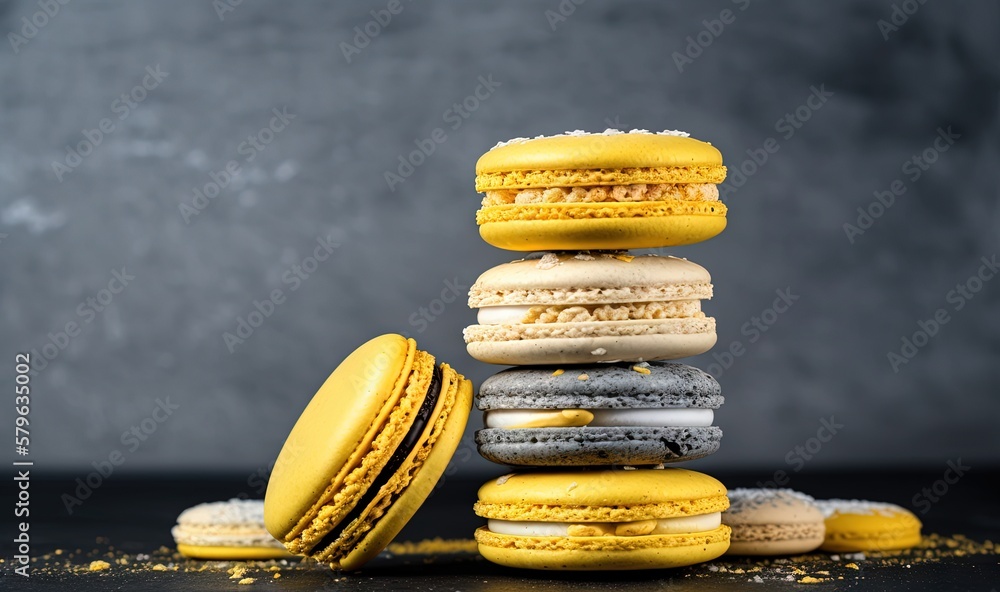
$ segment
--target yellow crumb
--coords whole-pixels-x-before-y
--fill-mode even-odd
[[[797,581],[798,583],[803,584],[814,584],[821,583],[827,580],[823,578],[817,578],[810,576],[805,576]]]
[[[858,570],[860,569],[858,565],[856,563],[852,562],[851,563],[845,564],[844,567],[847,568],[851,569]]]
[[[791,572],[795,575],[805,575],[806,571],[799,568],[794,568]]]
[[[168,571],[168,568],[164,565],[162,563],[158,563],[158,564],[153,565],[151,569],[154,571]]]
[[[552,374],[552,376],[557,376],[562,375],[565,371],[562,369],[556,369]]]
[[[631,262],[635,257],[631,255],[623,254],[615,254],[614,258],[624,262]]]
[[[245,565],[237,565],[226,571],[231,574],[230,579],[240,579],[244,577],[248,571]]]
[[[57,549],[54,551],[55,555],[62,555],[63,551],[62,549]]]
[[[238,581],[238,585],[248,585],[252,584],[256,581],[255,578],[250,577],[246,577]]]
[[[275,565],[271,565],[273,566],[267,567],[268,571],[280,571],[281,568]]]
[[[578,376],[578,380],[583,381],[585,381],[589,379],[589,377],[586,373],[582,373]]]
[[[102,560],[98,560],[96,561],[92,561],[89,566],[89,571],[101,571],[110,569],[111,565],[107,562]]]
[[[281,577],[281,573],[274,573],[273,575],[273,579],[278,579]]]
[[[819,575],[829,576],[830,575],[829,571],[821,570],[823,571],[817,571],[816,574]]]
[[[651,374],[651,372],[648,368],[637,366],[632,366],[631,369],[636,372],[642,374],[647,375]]]

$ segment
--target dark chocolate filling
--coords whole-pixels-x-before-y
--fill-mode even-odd
[[[395,475],[411,452],[416,447],[427,424],[430,420],[440,394],[442,377],[440,368],[434,367],[432,378],[423,402],[408,432],[394,453],[370,486],[351,510],[313,549],[324,549],[335,543],[341,536],[375,499],[384,485]]]

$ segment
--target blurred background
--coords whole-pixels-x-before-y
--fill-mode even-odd
[[[1000,158],[1000,9],[995,2],[615,2],[556,0],[533,2],[276,2],[216,0],[45,3],[0,1],[0,26],[8,45],[0,50],[0,315],[3,351],[0,384],[13,385],[15,352],[32,352],[31,456],[38,471],[83,477],[117,450],[120,472],[245,472],[249,492],[255,494],[301,409],[338,362],[359,344],[383,332],[402,332],[479,383],[499,368],[475,362],[465,352],[461,329],[475,321],[464,294],[482,270],[515,258],[480,241],[474,217],[480,198],[473,187],[475,160],[499,140],[579,129],[681,129],[720,148],[731,171],[723,196],[730,209],[728,230],[702,245],[659,251],[690,258],[712,272],[716,297],[704,307],[718,322],[715,352],[685,361],[716,374],[727,400],[715,422],[725,430],[722,449],[695,468],[757,470],[767,482],[779,471],[855,467],[940,467],[957,460],[973,468],[1000,463],[1000,280],[992,281],[998,249]],[[506,471],[476,456],[471,431],[482,424],[478,412],[448,474],[489,475]],[[436,135],[431,154],[412,153]]]

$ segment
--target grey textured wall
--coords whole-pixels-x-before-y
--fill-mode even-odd
[[[561,20],[571,2],[407,2],[358,53],[344,46],[388,3],[244,2],[220,17],[209,1],[73,2],[44,19],[34,1],[0,3],[0,23],[9,43],[0,50],[0,318],[3,324],[0,384],[12,385],[14,351],[37,350],[32,419],[32,454],[40,468],[82,473],[117,449],[126,460],[119,470],[254,470],[271,462],[303,405],[342,357],[374,334],[403,331],[478,382],[496,370],[466,356],[460,331],[475,318],[463,303],[434,304],[454,283],[462,293],[482,270],[515,257],[482,243],[475,227],[474,160],[498,140],[582,128],[681,128],[720,147],[733,173],[727,195],[731,226],[716,240],[672,251],[712,271],[717,295],[705,308],[719,320],[717,352],[690,361],[717,372],[728,401],[717,417],[725,432],[722,450],[697,466],[784,469],[899,463],[939,466],[959,456],[968,464],[1000,462],[999,282],[970,280],[997,251],[1000,132],[1000,11],[994,2],[930,2],[908,15],[917,2],[897,2],[895,31],[877,23],[893,18],[893,2],[585,2]],[[446,138],[405,180],[390,187],[384,174],[440,126]],[[223,338],[278,288],[284,299],[244,342],[229,347]],[[903,342],[942,309],[947,318],[933,337],[902,353]],[[461,471],[500,471],[465,450],[455,463]],[[768,313],[779,289],[797,297],[787,312]],[[481,101],[462,116],[455,108],[485,80]],[[811,441],[829,418],[842,425],[828,442]],[[331,245],[329,258],[311,267],[318,239]],[[882,208],[874,193],[894,188],[899,195]],[[935,142],[940,127],[960,135],[953,143]],[[431,322],[420,321],[420,307],[436,311]],[[195,188],[217,197],[197,203]],[[81,160],[66,154],[83,141]],[[877,215],[858,223],[860,207]],[[142,436],[121,438],[135,424]]]

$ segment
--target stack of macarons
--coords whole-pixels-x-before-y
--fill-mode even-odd
[[[469,354],[485,363],[514,366],[484,381],[476,398],[486,426],[475,434],[480,453],[490,461],[514,467],[516,471],[483,485],[474,511],[488,522],[475,533],[481,554],[493,562],[514,567],[542,569],[644,569],[687,565],[715,559],[730,547],[730,529],[720,518],[729,505],[724,485],[708,475],[663,465],[703,457],[717,451],[723,433],[714,425],[714,412],[724,402],[718,382],[695,367],[667,361],[706,353],[716,342],[715,320],[702,312],[702,301],[713,297],[710,273],[693,262],[669,256],[632,254],[628,250],[692,244],[713,237],[724,229],[726,210],[717,188],[727,174],[719,150],[684,133],[610,130],[595,134],[577,132],[500,143],[477,161],[476,189],[486,194],[477,216],[482,238],[495,247],[535,254],[485,271],[470,289],[469,306],[478,310],[477,322],[464,332]]]

